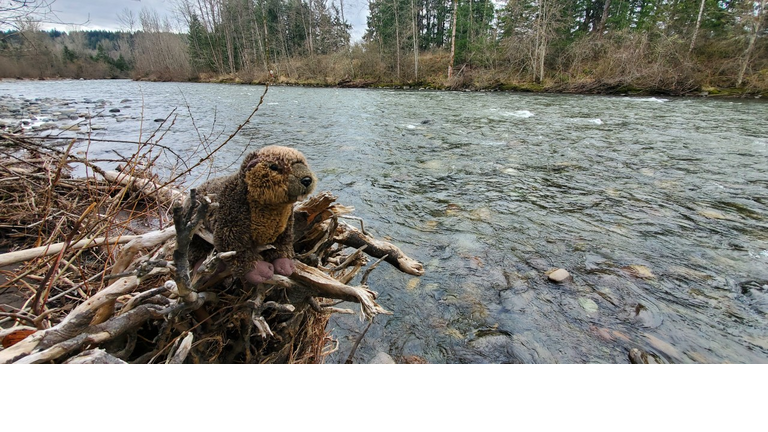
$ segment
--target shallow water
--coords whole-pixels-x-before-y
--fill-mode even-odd
[[[430,362],[625,363],[630,349],[639,348],[662,362],[768,362],[768,104],[759,101],[411,91],[271,87],[257,115],[215,160],[220,170],[236,162],[244,147],[278,144],[296,147],[305,153],[319,178],[319,190],[332,190],[343,204],[353,205],[375,236],[387,236],[426,266],[426,275],[418,279],[381,266],[368,281],[380,294],[380,303],[395,315],[377,317],[355,355],[355,362],[365,362],[381,351],[399,359],[413,355]],[[70,107],[105,111],[91,123],[104,128],[93,135],[135,141],[142,126],[145,139],[176,107],[174,125],[163,135],[162,143],[191,160],[202,135],[212,144],[221,143],[254,108],[264,87],[208,84],[140,83],[126,81],[0,82],[0,95],[31,99],[49,97],[71,102]],[[329,361],[342,363],[365,324],[353,317],[338,316],[330,324],[342,347]],[[130,153],[135,145],[93,142],[88,150],[90,158]],[[561,285],[548,282],[544,272],[554,268],[567,268],[573,280]]]

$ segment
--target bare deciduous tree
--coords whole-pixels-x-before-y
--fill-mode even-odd
[[[736,87],[740,87],[743,83],[744,75],[749,64],[754,50],[757,37],[762,31],[764,27],[765,9],[767,0],[763,0],[754,2],[754,7],[748,14],[750,33],[748,41],[748,45],[742,56],[742,62],[737,79]]]
[[[118,21],[121,23],[123,29],[128,32],[132,33],[136,30],[137,18],[134,12],[128,8],[124,8],[122,11],[117,14]]]
[[[5,0],[0,3],[0,27],[9,27],[17,29],[17,23],[26,19],[40,20],[52,14],[51,6],[55,0]]]

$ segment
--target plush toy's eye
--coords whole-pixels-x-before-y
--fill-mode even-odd
[[[273,163],[269,167],[270,170],[274,171],[278,171],[279,169],[278,165]]]

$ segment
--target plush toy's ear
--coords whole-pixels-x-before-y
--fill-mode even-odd
[[[245,171],[247,171],[254,167],[255,166],[260,162],[260,158],[257,156],[250,161],[248,163],[245,168]]]

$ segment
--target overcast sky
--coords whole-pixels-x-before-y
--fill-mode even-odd
[[[43,28],[47,30],[54,28],[64,31],[74,29],[89,30],[94,29],[121,30],[121,25],[117,14],[126,9],[131,10],[137,17],[142,8],[146,8],[156,11],[161,17],[168,16],[175,22],[176,0],[54,0],[52,6],[54,15],[46,18]],[[360,40],[365,30],[368,9],[366,0],[346,0],[344,4],[345,8],[345,18],[353,27],[351,32],[353,41]],[[337,5],[339,0],[333,0]]]

